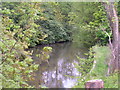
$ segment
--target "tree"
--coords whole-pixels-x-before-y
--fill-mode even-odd
[[[118,56],[119,58],[119,52],[118,52],[120,49],[120,45],[119,47],[120,43],[119,44],[120,40],[120,36],[119,38],[120,34],[118,20],[117,11],[115,6],[115,2],[110,2],[108,3],[104,2],[102,3],[105,8],[105,12],[106,10],[108,21],[109,19],[110,29],[111,29],[113,38],[111,42],[110,40],[110,47],[112,56],[108,65],[109,65],[108,73],[111,73],[117,70],[119,70],[119,65],[118,67],[119,63],[118,65],[119,61],[118,58],[119,60]]]

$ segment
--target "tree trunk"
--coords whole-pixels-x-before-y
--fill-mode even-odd
[[[118,53],[119,49],[118,51],[119,47],[119,44],[120,46],[119,41],[119,27],[117,26],[119,26],[118,22],[118,18],[116,8],[115,10],[114,2],[108,2],[110,3],[103,2],[103,5],[105,8],[107,15],[110,25],[110,29],[111,27],[113,37],[112,41],[112,45],[110,45],[111,53],[112,54],[111,57],[112,55],[110,62],[109,61],[109,66],[110,72],[109,73],[115,72],[114,71],[119,69],[118,67],[119,59],[118,61],[119,57],[118,59],[119,55],[119,51]]]
[[[85,85],[86,90],[96,90],[100,90],[100,88],[104,88],[104,83],[101,79],[97,79],[95,80],[91,80],[86,82]],[[95,88],[96,89],[94,89],[94,88]]]

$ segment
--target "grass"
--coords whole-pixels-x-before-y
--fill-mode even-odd
[[[94,58],[92,59],[96,60],[95,68],[92,70],[92,72],[85,76],[87,76],[84,80],[83,78],[85,77],[79,77],[78,84],[74,87],[77,88],[84,88],[84,85],[86,81],[96,79],[102,79],[104,82],[104,88],[118,88],[118,73],[114,73],[109,76],[105,75],[107,74],[108,65],[107,64],[109,59],[108,59],[110,55],[109,51],[110,53],[110,51],[108,47],[106,46],[97,46],[97,45],[91,48],[93,49],[89,52],[95,52],[94,54]]]
[[[107,60],[109,56],[109,52],[110,52],[109,48],[105,46],[94,46],[93,49],[94,53],[95,52],[94,56],[94,60],[96,60],[96,63],[95,68],[91,74],[95,74],[97,76],[105,76],[108,68],[107,62],[109,61]]]

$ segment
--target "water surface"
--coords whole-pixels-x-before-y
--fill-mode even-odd
[[[37,71],[36,72],[35,80],[34,81],[30,81],[30,84],[36,86],[34,87],[39,87],[39,85],[45,86],[51,88],[69,88],[73,87],[76,83],[77,82],[77,78],[74,77],[80,76],[80,72],[75,68],[75,64],[73,63],[79,63],[78,59],[76,58],[76,54],[77,55],[83,58],[85,57],[84,52],[85,54],[86,50],[85,48],[81,48],[76,46],[75,43],[67,42],[65,43],[59,43],[48,45],[46,46],[51,46],[53,49],[53,51],[50,56],[49,63],[49,65],[47,62],[43,62],[40,64],[40,58],[36,57],[36,54],[40,54],[41,53],[41,49],[46,45],[41,45],[37,46],[34,48],[30,48],[30,50],[33,50],[33,54],[32,56],[35,62],[36,63],[40,65],[39,67],[39,70]]]

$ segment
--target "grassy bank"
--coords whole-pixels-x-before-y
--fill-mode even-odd
[[[95,46],[91,48],[89,52],[89,56],[87,60],[86,58],[84,61],[81,62],[88,61],[87,63],[84,63],[84,67],[85,66],[87,67],[85,68],[86,67],[83,68],[85,69],[81,71],[81,73],[84,73],[80,76],[82,77],[79,77],[79,81],[77,85],[76,84],[75,88],[84,88],[85,85],[84,85],[86,81],[96,79],[102,79],[104,82],[104,88],[118,88],[118,74],[116,73],[110,74],[112,75],[107,76],[107,72],[108,66],[107,64],[110,56],[110,52],[109,54],[110,51],[108,47],[106,46]],[[78,65],[77,67],[79,71],[82,69],[79,68],[82,68]],[[85,74],[84,71],[89,71]],[[88,69],[88,65],[89,63],[89,67]],[[78,59],[81,60],[81,58]]]

